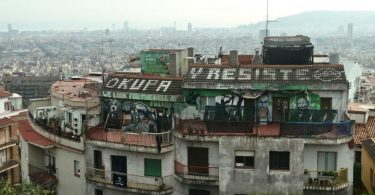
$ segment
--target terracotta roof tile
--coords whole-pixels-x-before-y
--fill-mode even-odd
[[[367,124],[355,124],[355,133],[354,140],[356,145],[361,145],[361,142],[364,140],[375,137],[375,117],[371,116],[368,119]]]
[[[6,91],[0,91],[0,98],[8,97],[12,95],[10,92]]]
[[[35,131],[31,126],[28,120],[29,119],[24,119],[17,121],[18,123],[18,127],[20,134],[25,141],[30,142],[36,145],[43,146],[45,147],[54,145],[54,142],[44,137]]]

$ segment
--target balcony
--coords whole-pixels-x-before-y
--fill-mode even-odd
[[[19,164],[20,163],[16,160],[10,159],[12,160],[8,160],[4,162],[0,163],[0,173],[1,173],[14,168],[18,166]]]
[[[321,122],[285,122],[281,123],[280,131],[280,135],[284,137],[289,137],[310,138],[329,139],[336,138],[334,139],[352,135],[352,128],[351,130],[352,125],[351,121],[346,121],[342,122],[335,123],[329,122],[325,123]]]
[[[208,133],[252,133],[252,129],[254,124],[253,114],[245,112],[243,107],[229,106],[206,106],[205,110],[204,119]]]
[[[44,169],[34,166],[29,164],[29,177],[30,181],[38,185],[43,188],[47,189],[48,190],[53,190],[58,181],[57,177],[54,175],[55,169],[51,167],[48,167]]]
[[[139,193],[151,193],[166,194],[170,194],[173,190],[173,177],[169,176],[157,177],[147,176],[143,176],[117,172],[109,171],[102,169],[98,169],[91,167],[87,167],[86,177],[89,181],[94,183],[96,185],[100,186],[128,192]]]
[[[191,184],[216,185],[219,185],[219,167],[199,166],[183,165],[182,163],[175,161],[175,175],[177,179],[184,183]]]
[[[156,152],[160,153],[172,151],[173,149],[173,136],[171,131],[169,131],[158,133],[143,132],[125,131],[118,130],[112,129],[106,130],[100,127],[95,127],[86,131],[86,138],[93,144],[99,145],[106,144],[106,147],[111,147],[115,148],[141,152]],[[105,143],[99,143],[94,141],[99,141]],[[109,143],[113,145],[109,145]]]
[[[60,119],[58,118],[50,118],[47,122],[47,119],[35,119],[35,123],[33,123],[39,127],[39,128],[43,128],[46,131],[56,136],[71,140],[71,141],[80,142],[80,136],[74,135],[73,133],[64,131],[61,128],[60,123]],[[69,128],[68,124],[65,128]]]
[[[304,179],[304,190],[311,190],[330,191],[334,191],[341,190],[346,188],[350,185],[348,181],[348,170],[347,168],[343,168],[338,171],[315,171],[305,170]]]
[[[14,137],[11,137],[1,144],[0,145],[0,150],[2,150],[16,145],[18,141],[18,139],[15,135]]]

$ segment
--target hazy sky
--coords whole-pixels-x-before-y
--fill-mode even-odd
[[[122,27],[123,21],[128,20],[130,27],[139,28],[157,28],[163,26],[173,26],[174,21],[176,21],[178,29],[185,29],[188,22],[192,22],[194,27],[233,27],[238,25],[261,21],[265,19],[266,11],[266,0],[0,0],[0,29],[6,29],[6,24],[12,23],[14,28],[29,29],[45,28],[49,26],[53,27],[70,28],[81,28],[85,27],[94,28],[112,28],[111,24],[115,24],[117,29]],[[375,11],[375,0],[269,0],[270,3],[269,12],[270,19],[295,14],[306,11],[325,10],[364,10]]]

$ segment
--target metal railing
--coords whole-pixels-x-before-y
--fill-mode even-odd
[[[53,185],[57,183],[58,181],[57,177],[53,174],[56,170],[55,168],[47,167],[43,169],[30,164],[29,165],[29,177],[31,181],[41,186],[41,187],[49,189],[53,187]]]
[[[351,121],[343,121],[345,122],[331,123],[323,123],[301,122],[282,122],[280,126],[280,136],[300,137],[307,138],[335,138],[340,137],[347,136],[352,134],[352,126]]]
[[[88,139],[109,142],[123,144],[135,145],[140,146],[165,146],[173,144],[173,136],[171,131],[159,133],[139,132],[140,133],[130,132],[126,132],[118,130],[110,130],[106,131],[103,129],[95,129],[86,131],[86,138]]]
[[[317,171],[305,170],[304,175],[304,184],[305,186],[314,187],[335,187],[339,186],[343,184],[347,184],[348,182],[348,170],[347,168],[343,168],[338,171]]]
[[[195,176],[206,177],[211,179],[218,180],[219,178],[219,167],[207,166],[201,166],[185,165],[177,161],[174,161],[175,171],[175,172],[177,175],[188,176]]]
[[[119,187],[137,189],[151,191],[161,191],[171,189],[173,185],[172,186],[173,177],[171,176],[156,177],[150,176],[143,176],[125,173],[110,171],[103,169],[94,168],[91,166],[86,167],[86,175],[87,179],[92,181],[115,186]]]
[[[62,130],[60,126],[48,126],[47,123],[47,119],[35,119],[35,122],[31,120],[29,121],[34,124],[33,125],[42,129],[47,132],[59,137],[71,140],[76,142],[80,142],[80,136],[74,135],[73,133],[69,133]]]
[[[0,143],[0,148],[6,148],[11,146],[15,144],[17,144],[18,140],[18,137],[16,136],[12,136],[12,137],[7,138],[9,139],[5,139],[3,143]]]

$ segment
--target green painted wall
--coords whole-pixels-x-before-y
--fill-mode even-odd
[[[141,51],[140,60],[142,72],[145,73],[163,74],[167,74],[168,73],[168,69],[167,65],[169,62],[169,51]]]

